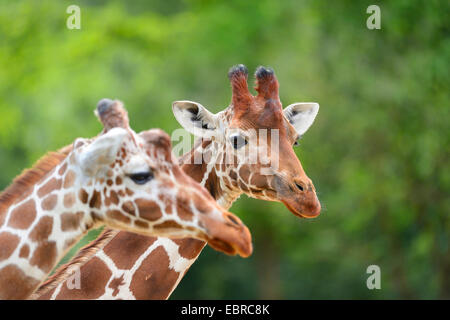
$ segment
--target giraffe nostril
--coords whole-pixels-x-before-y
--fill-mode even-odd
[[[302,191],[304,191],[304,189],[302,185],[296,182],[295,184],[298,189]]]
[[[236,225],[240,226],[240,224],[233,216],[229,215],[227,215],[228,220],[229,220]]]

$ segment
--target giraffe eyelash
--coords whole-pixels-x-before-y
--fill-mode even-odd
[[[128,175],[131,180],[137,184],[142,185],[148,182],[153,179],[154,176],[152,172],[148,171],[150,172],[144,172],[136,173]]]

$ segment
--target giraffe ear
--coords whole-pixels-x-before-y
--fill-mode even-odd
[[[293,126],[301,137],[306,131],[307,131],[314,121],[317,114],[319,110],[319,104],[310,102],[312,103],[295,103],[290,105],[284,109],[284,115]]]
[[[125,137],[128,133],[126,129],[120,128],[114,128],[97,138],[89,145],[82,149],[77,156],[77,160],[83,173],[84,173],[88,176],[93,176],[102,168],[112,163],[115,159]]]
[[[175,117],[182,127],[192,134],[199,137],[209,138],[213,136],[216,130],[217,126],[216,116],[206,109],[205,107],[198,103],[185,100],[187,101],[177,101],[173,103],[172,107]]]

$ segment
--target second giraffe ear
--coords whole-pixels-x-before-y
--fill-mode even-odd
[[[288,120],[294,127],[299,135],[303,135],[307,131],[314,121],[317,114],[319,110],[319,103],[295,103],[290,105],[283,110],[285,116]]]
[[[173,112],[177,120],[183,127],[185,129],[192,134],[199,137],[209,138],[213,136],[217,127],[216,116],[213,114],[200,104],[195,102],[189,101],[175,101],[172,106]]]
[[[128,133],[126,129],[120,128],[114,128],[106,133],[98,137],[90,144],[81,150],[80,151],[77,156],[77,161],[83,173],[89,176],[94,176],[101,169],[108,166],[115,161],[118,152],[124,139]]]

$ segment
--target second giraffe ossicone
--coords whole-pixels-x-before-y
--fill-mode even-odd
[[[120,102],[105,99],[99,102],[97,113],[104,125],[103,133],[92,139],[77,139],[72,146],[50,154],[41,159],[33,168],[24,172],[0,196],[0,299],[26,299],[39,286],[66,251],[84,234],[90,229],[104,224],[111,228],[147,235],[160,235],[174,237],[192,237],[207,241],[215,248],[230,254],[250,255],[252,249],[251,238],[248,230],[237,217],[229,213],[218,205],[205,189],[183,172],[177,164],[172,152],[169,135],[158,129],[148,130],[137,134],[129,127],[127,115]]]

